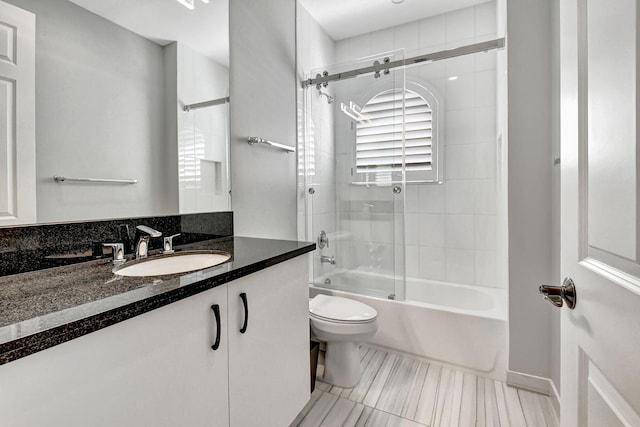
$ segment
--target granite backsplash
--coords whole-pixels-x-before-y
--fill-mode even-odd
[[[180,233],[174,240],[174,245],[181,245],[233,235],[233,212],[206,213],[93,221],[8,227],[0,227],[0,276],[21,273],[104,258],[111,257],[110,249],[103,249],[101,243],[125,243],[125,252],[130,255],[135,249],[135,238],[136,226],[145,225],[162,232],[164,237]],[[150,250],[162,248],[162,238],[153,238],[150,243]]]

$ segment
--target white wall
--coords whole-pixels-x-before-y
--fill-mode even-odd
[[[163,113],[164,91],[163,52],[161,47],[65,0],[11,0],[7,2],[36,13],[36,142],[38,222],[47,222],[130,216],[158,215],[178,212],[170,193],[165,190],[164,166],[168,161],[164,147]],[[55,175],[106,178],[134,178],[140,181],[135,185],[101,185],[57,184],[51,179]]]
[[[406,189],[405,211],[406,273],[412,277],[504,288],[506,283],[498,279],[496,261],[496,175],[497,162],[496,139],[496,51],[460,57],[455,59],[420,65],[406,70],[406,81],[422,82],[439,93],[442,103],[443,126],[441,134],[444,151],[444,185],[409,184]],[[405,49],[404,57],[442,50],[496,38],[496,4],[494,1],[336,42],[336,62],[344,63],[384,52]],[[381,201],[393,199],[388,195],[390,188],[356,187],[349,185],[350,174],[344,174],[342,185],[338,187],[339,206],[343,207],[341,228],[351,230],[351,239],[343,243],[350,268],[368,268],[372,266],[372,253],[386,254],[373,269],[389,273],[394,267],[392,254],[402,249],[394,246],[394,218],[391,211],[385,210]],[[378,201],[374,214],[352,209],[347,200]],[[337,140],[343,155],[348,159],[350,145],[345,141]],[[337,86],[355,96],[354,82]],[[365,83],[366,90],[386,78]],[[401,76],[396,74],[395,79],[400,83]]]
[[[295,0],[235,0],[230,2],[230,122],[232,200],[235,234],[258,237],[278,238],[295,240],[297,232],[296,221],[296,155],[285,153],[265,146],[249,146],[246,141],[248,136],[257,136],[292,146],[296,144]]]
[[[508,98],[509,110],[508,127],[509,161],[509,298],[510,344],[509,370],[549,378],[551,374],[551,358],[552,306],[540,297],[537,286],[541,283],[555,283],[558,279],[552,276],[553,241],[552,236],[552,170],[553,158],[551,142],[551,124],[552,63],[551,58],[552,37],[551,0],[532,1],[508,1]]]

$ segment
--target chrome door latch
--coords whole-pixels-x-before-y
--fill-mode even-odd
[[[540,285],[539,288],[539,293],[548,301],[557,307],[562,307],[565,302],[569,309],[574,309],[576,304],[576,291],[574,281],[568,277],[564,279],[562,286]]]

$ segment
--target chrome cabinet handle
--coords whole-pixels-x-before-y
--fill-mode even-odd
[[[220,344],[221,329],[220,314],[220,309],[218,304],[213,304],[211,308],[214,314],[216,322],[216,336],[214,344],[211,347],[214,351],[218,349]]]
[[[244,308],[244,321],[243,325],[240,330],[240,333],[243,334],[247,331],[248,321],[248,307],[247,294],[243,292],[239,295],[242,300]]]
[[[574,309],[576,304],[577,297],[576,292],[575,285],[572,279],[568,277],[564,279],[562,286],[554,286],[541,284],[539,287],[539,293],[548,301],[557,307],[562,307],[565,302],[569,309]]]

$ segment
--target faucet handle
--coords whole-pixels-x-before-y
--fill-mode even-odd
[[[170,254],[175,252],[173,249],[173,238],[177,237],[181,235],[182,234],[178,233],[167,237],[164,237],[163,242],[163,249],[162,253],[165,254]]]
[[[122,264],[126,261],[124,257],[124,247],[123,243],[102,243],[102,247],[108,247],[112,248],[113,261],[112,261],[114,265]]]
[[[328,249],[329,245],[329,239],[325,231],[323,230],[322,230],[318,238],[318,246],[321,250],[322,249],[326,246]]]

